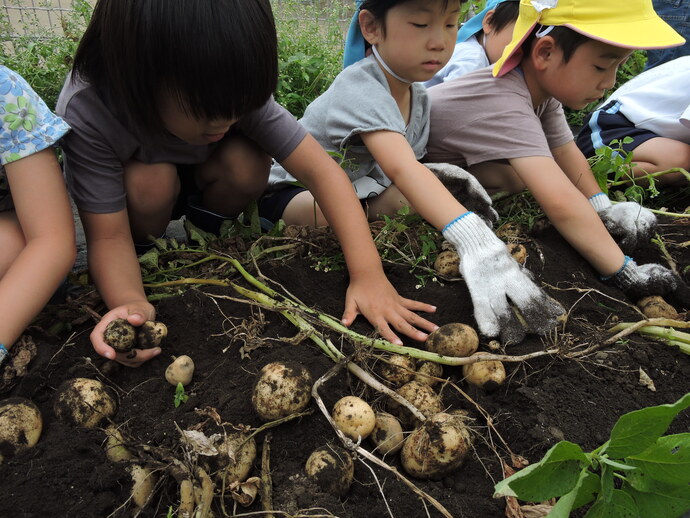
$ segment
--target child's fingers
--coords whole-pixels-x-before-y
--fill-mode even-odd
[[[161,353],[161,348],[153,348],[149,349],[133,349],[129,352],[117,354],[115,360],[125,366],[133,368],[137,368],[147,361],[148,361]]]

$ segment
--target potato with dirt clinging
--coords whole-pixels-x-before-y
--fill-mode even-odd
[[[510,254],[519,264],[524,265],[527,259],[527,251],[525,247],[521,244],[515,243],[508,243],[506,246]]]
[[[350,454],[342,448],[335,446],[325,446],[317,449],[311,454],[306,463],[305,469],[309,478],[313,480],[322,491],[341,497],[347,494],[352,483],[354,472],[354,463]]]
[[[39,408],[30,399],[19,397],[11,397],[0,401],[0,465],[3,460],[3,455],[15,455],[23,452],[36,445],[42,432],[42,418]]]
[[[428,419],[406,439],[401,452],[401,462],[404,469],[411,476],[422,479],[438,479],[455,470],[461,466],[471,448],[472,437],[462,417],[441,412]]]
[[[494,390],[503,383],[506,377],[506,372],[503,363],[499,361],[492,360],[488,361],[479,361],[474,363],[463,365],[462,369],[463,375],[466,381],[471,384],[481,388],[488,392]]]
[[[132,500],[137,507],[140,508],[144,507],[155,488],[157,481],[157,475],[152,472],[149,468],[137,465],[133,465],[128,468],[132,479],[132,487],[131,492]]]
[[[97,380],[86,378],[75,378],[66,381],[59,387],[54,397],[53,407],[56,417],[69,422],[74,425],[89,428],[95,428],[105,419],[114,415],[116,408],[116,403],[107,390],[104,384]]]
[[[459,255],[454,250],[445,250],[438,255],[434,263],[434,269],[439,275],[447,277],[456,278],[460,277],[459,265],[460,261]]]
[[[309,371],[302,365],[295,361],[287,361],[283,362],[273,362],[266,365],[262,368],[253,389],[252,402],[255,409],[260,418],[265,421],[275,420],[304,410],[310,401],[313,381]]]
[[[471,326],[461,323],[450,323],[442,326],[430,333],[425,342],[425,348],[429,351],[441,355],[456,357],[465,357],[470,355],[477,351],[479,343],[479,339],[477,333]]]
[[[392,354],[387,360],[381,361],[378,365],[379,375],[392,384],[398,386],[402,385],[412,380],[414,376],[416,367],[415,360],[409,356],[397,354]]]
[[[439,382],[437,378],[441,378],[443,375],[443,366],[437,362],[425,361],[420,364],[415,375],[414,380],[420,383],[428,385],[432,387]]]
[[[166,368],[165,375],[166,380],[172,385],[176,386],[181,382],[183,386],[187,386],[191,382],[195,367],[193,360],[188,355],[183,355],[174,359],[174,361]]]
[[[442,410],[442,404],[440,396],[429,386],[412,380],[395,391],[415,407],[426,417],[436,414]],[[392,414],[398,418],[403,426],[412,427],[416,425],[418,421],[408,409],[393,399],[389,399],[389,409]]]
[[[401,449],[404,440],[404,436],[401,424],[395,416],[385,412],[376,412],[376,417],[375,426],[370,436],[376,447],[375,451],[383,455],[393,454]]]
[[[235,482],[242,482],[247,478],[252,468],[257,456],[257,448],[255,439],[250,437],[246,434],[239,432],[227,434],[216,446],[219,455],[208,457],[208,463],[209,471],[214,474],[222,481],[224,476],[226,487]]]
[[[119,318],[110,322],[104,330],[103,338],[105,343],[114,349],[119,352],[126,352],[135,347],[136,339],[136,328],[125,319]]]
[[[651,296],[640,299],[636,304],[647,318],[658,318],[677,319],[679,315],[675,308],[669,304],[660,296]]]
[[[368,437],[374,429],[376,418],[374,411],[368,403],[360,398],[355,396],[346,396],[337,401],[333,407],[332,418],[336,426],[341,432],[354,441]]]
[[[161,344],[162,340],[166,337],[168,332],[167,327],[164,323],[155,321],[145,321],[140,327],[136,328],[136,348],[145,349],[157,347]]]

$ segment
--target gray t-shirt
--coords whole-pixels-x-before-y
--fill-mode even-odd
[[[360,200],[381,194],[391,184],[362,141],[360,134],[385,130],[403,134],[419,160],[424,156],[429,132],[429,103],[425,88],[419,83],[414,83],[411,88],[411,112],[409,122],[407,126],[391,93],[385,75],[372,55],[344,69],[336,78],[328,90],[310,104],[300,122],[327,151],[343,155],[336,158],[344,167]],[[272,169],[269,181],[269,189],[276,190],[296,180],[277,163]]]
[[[448,162],[464,167],[488,161],[534,156],[552,157],[551,149],[564,145],[573,140],[573,135],[567,123],[561,103],[551,97],[535,108],[521,70],[514,70],[502,77],[493,77],[490,66],[428,89],[432,105],[430,118],[431,128],[425,161],[432,162]]]
[[[200,145],[189,144],[170,134],[140,139],[117,119],[108,105],[88,83],[81,81],[72,82],[68,77],[59,97],[56,110],[72,127],[72,131],[62,142],[68,187],[78,207],[83,210],[94,213],[108,213],[117,212],[126,208],[126,194],[123,179],[123,165],[132,159],[145,163],[199,164],[204,162],[218,144]],[[265,152],[279,161],[288,157],[306,135],[306,131],[290,113],[270,98],[263,106],[249,113],[233,126],[258,144]]]

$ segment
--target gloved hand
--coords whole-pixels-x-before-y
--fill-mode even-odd
[[[602,277],[602,280],[611,282],[622,290],[631,300],[636,301],[644,297],[652,295],[670,295],[674,300],[675,304],[681,306],[685,309],[690,308],[690,288],[674,273],[669,269],[661,265],[653,263],[641,265],[637,265],[634,260],[625,255],[624,265],[614,274],[607,277]]]
[[[474,315],[481,333],[489,337],[501,336],[503,344],[518,343],[524,338],[526,331],[511,309],[509,301],[515,305],[532,331],[539,334],[545,334],[557,326],[557,317],[565,313],[564,308],[536,285],[526,272],[509,254],[505,245],[475,213],[467,212],[449,223],[443,230],[443,237],[455,246],[461,259],[460,270],[470,292],[474,308]]]
[[[465,170],[457,166],[447,163],[426,163],[425,166],[432,171],[455,198],[470,211],[474,212],[482,218],[491,228],[498,219],[498,214],[492,206],[492,200],[484,188],[474,176]]]
[[[598,193],[588,199],[597,212],[611,235],[618,241],[623,251],[629,253],[640,245],[650,240],[656,228],[657,218],[653,213],[634,202],[624,202],[613,205],[606,194]]]

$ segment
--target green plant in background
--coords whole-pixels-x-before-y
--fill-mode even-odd
[[[70,69],[77,44],[90,18],[92,8],[86,0],[72,0],[71,9],[60,14],[62,30],[43,26],[34,16],[27,15],[20,27],[12,27],[5,12],[0,11],[0,31],[3,35],[0,46],[0,62],[4,65],[20,74],[34,89],[50,108],[54,108],[66,76]],[[23,33],[20,37],[11,36],[19,30]]]
[[[579,445],[566,441],[561,441],[549,450],[540,461],[516,473],[495,486],[496,496],[512,496],[524,501],[537,502],[558,498],[557,502],[547,516],[551,518],[567,518],[573,510],[592,503],[584,518],[677,518],[690,509],[690,433],[663,436],[676,415],[690,406],[690,392],[675,403],[641,409],[622,415],[612,429],[609,440],[591,453],[585,453]]]
[[[174,398],[174,405],[177,409],[181,404],[186,403],[189,398],[189,396],[185,393],[185,389],[183,383],[179,382],[176,387]]]
[[[329,8],[315,9],[311,4],[294,0],[284,0],[274,7],[278,37],[279,79],[275,96],[276,100],[298,118],[302,116],[308,104],[326,90],[342,68],[342,57],[344,42],[344,31],[352,14],[354,4],[346,2]]]

